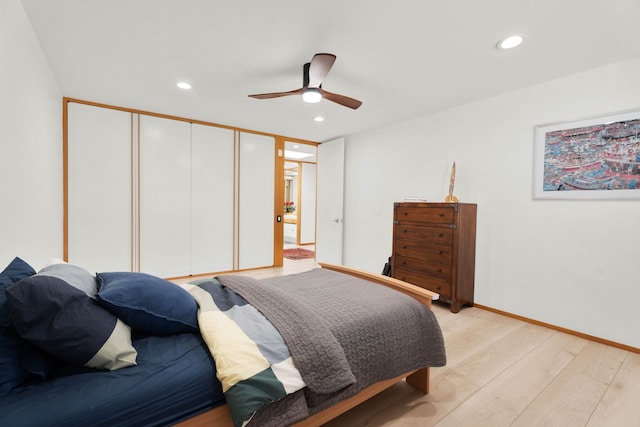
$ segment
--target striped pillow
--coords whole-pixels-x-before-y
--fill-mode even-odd
[[[101,307],[84,291],[78,289],[59,277],[37,274],[17,283],[7,290],[7,304],[10,316],[19,335],[24,339],[60,360],[89,367],[113,370],[129,366],[135,365],[137,353],[131,342],[131,328]]]

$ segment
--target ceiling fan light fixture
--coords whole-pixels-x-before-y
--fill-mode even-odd
[[[316,89],[314,88],[309,88],[305,89],[302,95],[303,99],[304,102],[309,103],[317,103],[321,101],[322,97],[321,93]]]

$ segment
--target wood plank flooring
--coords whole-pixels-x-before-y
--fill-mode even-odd
[[[453,315],[446,306],[435,305],[433,309],[442,328],[447,352],[447,366],[431,369],[431,389],[429,395],[422,395],[403,381],[329,423],[325,427],[398,427],[537,426],[640,427],[640,355],[473,307]],[[316,265],[311,260],[293,261],[286,260],[282,268],[256,270],[242,273],[261,278],[306,271]]]

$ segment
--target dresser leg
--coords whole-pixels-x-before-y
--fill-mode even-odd
[[[452,313],[457,313],[460,311],[462,304],[461,304],[457,302],[452,302],[450,306],[450,309]]]

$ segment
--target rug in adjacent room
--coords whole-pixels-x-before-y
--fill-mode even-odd
[[[315,252],[310,250],[299,248],[293,248],[289,249],[283,249],[283,256],[288,259],[295,260],[314,258],[315,256]]]

